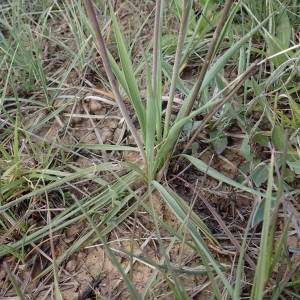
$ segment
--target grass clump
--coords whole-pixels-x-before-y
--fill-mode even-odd
[[[293,1],[278,4],[275,0],[261,11],[253,1],[200,1],[196,4],[191,0],[157,1],[155,7],[139,4],[141,14],[147,15],[146,21],[133,14],[125,19],[134,3],[126,1],[115,7],[110,3],[74,0],[69,3],[46,1],[27,4],[20,0],[1,5],[1,69],[7,75],[1,79],[0,123],[1,217],[1,243],[0,254],[4,261],[3,296],[52,295],[56,298],[72,299],[66,291],[68,274],[85,265],[91,274],[73,296],[118,297],[141,299],[166,297],[188,299],[202,295],[217,299],[249,297],[253,299],[288,297],[295,300],[299,289],[299,247],[294,245],[299,229],[299,127],[299,50],[296,33],[299,25],[291,12]],[[140,27],[128,33],[131,22],[140,22]],[[26,272],[30,273],[30,285],[22,285]],[[142,33],[152,30],[152,36],[143,41]],[[224,212],[231,204],[233,213]],[[30,271],[26,264],[32,259]]]

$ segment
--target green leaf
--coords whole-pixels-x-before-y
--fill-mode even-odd
[[[142,130],[146,128],[145,125],[146,121],[145,120],[145,108],[140,97],[138,85],[134,75],[133,67],[132,67],[130,55],[126,45],[125,40],[123,36],[115,14],[111,5],[110,6],[110,10],[111,18],[113,23],[114,31],[118,49],[119,56],[121,63],[123,74],[124,74],[123,79],[125,79],[127,87],[125,90],[128,92],[128,96],[134,108],[141,126]],[[143,136],[145,137],[145,132],[143,132]]]
[[[218,180],[218,181],[226,183],[230,185],[257,196],[263,197],[266,196],[262,193],[253,189],[243,185],[233,180],[222,174],[208,165],[202,161],[194,157],[184,154],[183,154],[179,156],[181,156],[185,158],[191,162],[197,169],[206,174]]]
[[[217,154],[221,154],[226,148],[228,144],[228,137],[220,132],[219,130],[215,130],[210,132],[210,137],[212,140],[212,142],[211,142]]]
[[[290,183],[294,182],[295,178],[295,174],[294,171],[288,168],[286,169],[285,170],[283,174],[283,180],[288,183]]]
[[[276,26],[274,34],[266,33],[265,38],[267,42],[268,48],[268,55],[273,55],[279,52],[288,48],[290,44],[291,34],[292,33],[289,19],[286,11],[282,11],[276,16],[275,20]],[[277,67],[289,60],[289,53],[285,53],[271,59],[272,63]]]
[[[257,266],[254,277],[253,284],[251,299],[263,299],[266,283],[269,277],[270,260],[273,250],[271,246],[271,237],[272,231],[270,227],[271,221],[271,213],[273,201],[272,191],[273,189],[273,182],[274,160],[274,156],[272,152],[270,164],[268,170],[268,182],[266,194],[265,199],[260,203],[263,203],[263,212],[262,219],[263,223],[261,233],[261,241],[259,251]]]
[[[259,133],[258,131],[253,137],[253,142],[254,142],[264,147],[267,147],[269,143],[269,137],[267,135]]]
[[[268,49],[267,53],[270,57],[271,56],[283,50],[280,45],[280,43],[278,39],[276,37],[269,34],[265,36],[266,43],[267,41]],[[273,64],[277,67],[286,62],[289,58],[286,53],[279,55],[270,59]]]
[[[264,164],[256,168],[255,172],[253,173],[252,178],[256,187],[260,187],[261,185],[262,184],[266,182],[268,177],[268,167]]]
[[[291,161],[287,161],[287,163],[289,167],[295,174],[299,175],[300,173],[300,159],[297,160],[292,162]]]
[[[283,151],[285,147],[285,139],[284,130],[282,126],[276,125],[275,125],[272,131],[272,143],[274,146],[276,150]]]
[[[241,155],[248,161],[252,161],[253,158],[251,154],[251,150],[249,138],[248,136],[245,136],[242,142],[242,144],[240,150]]]
[[[188,122],[184,124],[183,129],[184,132],[185,130],[187,134],[191,132],[189,131],[196,130],[198,127],[198,125],[199,127],[202,121],[188,121]]]
[[[287,14],[286,10],[282,12],[277,15],[276,20],[277,25],[276,32],[276,37],[282,49],[285,49],[289,47],[290,43],[291,36],[292,32],[290,23],[289,18]]]

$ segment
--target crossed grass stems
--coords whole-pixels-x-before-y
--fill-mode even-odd
[[[99,52],[116,101],[130,131],[134,137],[143,161],[143,166],[131,165],[133,171],[119,178],[100,194],[93,197],[77,200],[75,205],[55,219],[51,220],[49,225],[28,236],[25,244],[33,243],[38,238],[80,220],[82,216],[75,214],[81,212],[86,217],[94,230],[82,237],[61,256],[57,258],[53,255],[53,264],[38,276],[44,276],[50,269],[54,270],[56,292],[59,296],[57,266],[95,233],[95,239],[103,244],[107,254],[118,269],[132,296],[137,299],[141,297],[137,292],[128,275],[117,261],[113,252],[107,245],[104,238],[115,226],[123,221],[141,205],[153,216],[159,243],[162,249],[164,248],[159,232],[159,226],[165,226],[152,208],[144,204],[152,200],[154,190],[158,191],[182,224],[181,229],[186,227],[195,244],[191,246],[203,260],[204,269],[211,281],[214,294],[220,300],[224,287],[229,296],[239,300],[241,289],[241,278],[245,259],[254,268],[253,261],[245,254],[250,221],[241,246],[232,240],[240,255],[234,284],[228,279],[223,265],[215,261],[198,230],[202,232],[211,242],[215,240],[205,225],[186,203],[173,191],[160,183],[168,169],[169,163],[184,125],[200,114],[206,113],[206,117],[192,135],[183,152],[187,150],[198,135],[220,108],[230,101],[260,64],[264,63],[267,59],[252,64],[242,73],[209,101],[198,108],[193,109],[203,90],[218,74],[232,54],[268,21],[268,19],[260,23],[225,52],[217,61],[213,62],[229,25],[238,7],[232,0],[226,1],[219,21],[213,35],[197,81],[185,100],[176,118],[172,119],[172,106],[179,78],[191,1],[184,1],[172,75],[166,112],[162,112],[161,94],[162,89],[161,26],[163,7],[162,1],[156,1],[153,43],[153,58],[151,71],[146,60],[147,86],[147,102],[145,107],[142,103],[127,49],[113,9],[109,5],[109,10],[116,38],[122,69],[120,69],[106,48],[95,14],[95,8],[90,0],[85,0],[84,4],[94,33],[97,48]],[[226,178],[197,159],[187,155],[181,155],[180,160],[185,159],[210,176],[248,192],[265,200],[264,219],[261,250],[254,280],[252,295],[253,299],[260,299],[264,292],[264,284],[269,272],[267,257],[272,243],[267,237],[270,224],[270,217],[268,213],[271,209],[274,159],[272,155],[269,171],[268,189],[266,195]],[[106,217],[96,226],[90,215],[111,202],[111,190],[124,191],[135,181],[139,174],[148,188],[146,192],[141,188],[131,190],[131,194],[122,199],[122,205],[118,206],[117,201],[110,215],[118,216],[114,223],[101,230],[101,226],[109,223],[110,216]],[[26,199],[60,186],[64,183],[100,171],[113,171],[110,162],[68,175],[57,172],[52,175],[65,176],[62,180],[54,182],[2,206],[3,211]],[[177,279],[178,270],[169,262],[168,252],[176,238],[166,250],[161,261],[144,291],[144,296],[148,292],[162,266],[170,273],[173,283],[172,290],[183,298],[188,296]],[[138,119],[142,134],[142,139],[133,123],[122,99],[119,84],[121,84],[132,104]],[[127,252],[133,263],[136,258],[148,264],[146,260]],[[168,229],[177,238],[186,243],[184,236]],[[124,212],[122,208],[133,199],[137,201]],[[1,250],[1,255],[14,251],[8,247]],[[23,246],[25,241],[19,241],[13,246],[17,249]],[[290,51],[287,49],[275,55],[275,57]],[[116,172],[120,166],[114,166]]]

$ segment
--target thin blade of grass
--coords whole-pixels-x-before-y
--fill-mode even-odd
[[[165,118],[165,122],[163,136],[165,139],[168,134],[170,126],[171,118],[172,107],[175,94],[176,86],[176,81],[179,76],[179,71],[181,60],[183,47],[187,30],[188,18],[190,11],[191,5],[191,1],[189,0],[184,0],[183,3],[183,9],[180,28],[179,33],[177,45],[176,49],[175,60],[173,68],[171,83],[169,94],[169,99],[167,105]]]
[[[272,150],[271,162],[270,160],[268,179],[267,189],[265,199],[264,213],[262,233],[261,240],[260,248],[258,260],[256,271],[255,270],[254,282],[251,295],[252,299],[263,299],[264,295],[264,288],[268,275],[269,268],[272,249],[270,249],[269,244],[269,234],[271,219],[272,194],[273,184],[274,178],[273,180],[274,157],[274,153]]]
[[[117,151],[132,151],[139,152],[139,149],[136,147],[127,146],[123,145],[119,145],[101,144],[77,144],[73,147],[76,149],[80,150],[84,149],[91,150],[98,150]]]
[[[221,182],[223,182],[237,188],[241,190],[249,193],[255,196],[263,197],[264,199],[265,195],[265,194],[249,187],[245,186],[222,174],[208,165],[202,161],[196,158],[189,155],[183,154],[184,155],[180,155],[180,156],[185,158],[193,164],[197,169],[206,174],[207,174],[212,177]]]
[[[244,268],[245,258],[247,246],[248,239],[248,235],[251,225],[251,221],[252,217],[250,217],[245,230],[243,239],[240,251],[238,263],[236,273],[235,283],[234,287],[234,291],[233,300],[240,300],[241,298],[241,292],[242,286],[241,288],[242,282],[242,276]]]
[[[141,99],[137,82],[134,76],[134,73],[130,58],[129,51],[125,43],[124,38],[112,7],[110,3],[109,7],[115,35],[116,40],[123,73],[128,89],[129,94],[128,95],[131,102],[135,110],[135,112],[140,123],[142,129],[146,128],[145,125],[146,121],[145,114],[145,108],[143,104]],[[145,137],[146,132],[143,132],[143,136]]]
[[[152,85],[148,85],[151,86],[153,95],[150,105],[154,105],[155,109],[155,124],[157,136],[157,140],[161,142],[162,136],[162,124],[161,120],[162,114],[162,107],[161,103],[162,99],[162,61],[161,44],[162,28],[161,21],[163,17],[163,13],[164,1],[163,0],[159,1],[156,1],[155,14],[154,28],[153,41],[153,51],[152,74]],[[149,100],[147,98],[147,103]]]
[[[147,159],[148,164],[146,165],[148,166],[147,175],[149,180],[152,180],[155,173],[154,164],[152,163],[154,160],[155,139],[156,127],[153,123],[153,117],[156,116],[156,106],[155,102],[158,100],[154,97],[153,88],[151,82],[151,78],[150,71],[147,65],[146,64],[147,87],[148,85],[147,92],[147,98],[146,121],[146,126],[145,130],[146,134],[145,144],[145,148]]]

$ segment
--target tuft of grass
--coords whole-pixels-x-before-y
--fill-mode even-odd
[[[296,1],[268,1],[268,6],[254,1],[200,1],[196,3],[190,0],[158,1],[140,28],[127,36],[121,16],[122,5],[116,9],[111,2],[86,0],[67,3],[48,1],[34,1],[30,4],[17,0],[1,6],[0,67],[5,76],[0,79],[0,175],[0,258],[15,257],[18,265],[25,264],[33,252],[44,253],[49,245],[46,265],[34,279],[41,279],[51,275],[55,297],[62,298],[60,271],[68,259],[85,246],[100,243],[111,263],[118,271],[131,297],[135,299],[158,298],[157,290],[164,286],[164,294],[177,299],[192,299],[194,291],[184,282],[195,275],[205,279],[211,297],[216,299],[265,298],[276,299],[282,295],[296,298],[299,291],[298,266],[294,266],[290,246],[286,246],[293,228],[298,229],[299,193],[294,187],[299,176],[299,51],[296,20],[290,12]],[[210,180],[230,188],[238,195],[252,200],[244,221],[246,229],[237,233],[243,242],[238,242],[228,219],[223,220],[196,185],[179,176],[196,171],[203,185]],[[90,112],[85,101],[91,101],[91,94],[96,88],[111,99],[97,98],[112,109],[117,106],[123,122],[123,134],[117,143],[110,141],[103,144],[97,116]],[[236,165],[238,177],[228,176],[200,156],[208,149],[219,159],[228,162],[225,152],[236,150],[229,144],[238,139],[238,155],[244,160],[241,166]],[[234,251],[235,261],[224,260],[217,253],[226,253],[225,244],[218,240],[215,228],[197,213],[197,202],[203,203]],[[90,225],[61,253],[55,253],[60,233],[80,222]],[[98,140],[93,145],[76,137],[73,121],[84,114]],[[111,235],[124,226],[131,228],[130,250],[111,246]],[[144,243],[137,252],[133,247],[136,234],[150,241],[155,236],[156,257],[147,257]],[[137,263],[152,269],[152,273],[141,289],[133,279]],[[6,272],[17,297],[24,298],[27,292],[19,288],[15,275],[7,265]],[[173,185],[174,178],[181,178],[194,193],[189,203],[179,186]],[[145,25],[153,26],[152,38],[138,48]],[[191,252],[196,264],[184,263],[185,249]],[[122,154],[135,153],[136,162],[126,161]],[[128,266],[118,260],[119,254],[128,259]],[[186,81],[183,75],[190,67],[193,72]],[[79,158],[88,161],[88,166],[78,165]],[[258,234],[259,241],[252,240],[251,235]],[[175,221],[170,225],[168,219],[171,215]],[[110,118],[106,110],[102,119]],[[135,49],[143,49],[134,57]],[[178,258],[173,252],[180,248]],[[83,112],[76,112],[82,106]]]

